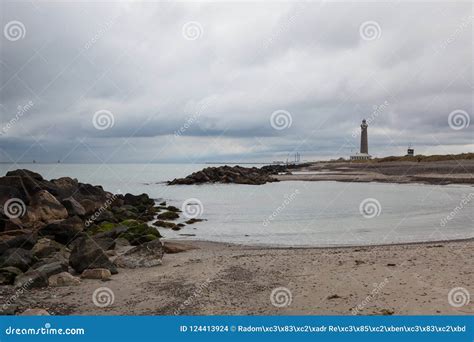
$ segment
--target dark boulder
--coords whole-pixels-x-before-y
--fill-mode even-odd
[[[133,245],[138,245],[160,238],[161,236],[157,229],[149,226],[145,223],[140,222],[135,220],[129,220],[121,222],[121,225],[128,227],[127,231],[119,235],[120,238],[124,238],[129,241]]]
[[[101,210],[97,216],[95,217],[94,221],[98,223],[106,221],[109,222],[117,222],[117,220],[112,212],[108,210]]]
[[[179,214],[175,213],[177,212],[168,211],[163,213],[162,213],[157,216],[158,219],[161,220],[174,220],[179,218]]]
[[[14,176],[10,176],[8,177],[0,177],[0,204],[3,208],[3,206],[7,200],[15,198],[21,200],[25,205],[29,203],[30,197],[30,193],[26,189],[21,178]]]
[[[73,216],[61,221],[57,221],[49,224],[41,228],[38,232],[39,235],[46,237],[52,237],[56,241],[64,245],[71,243],[75,238],[79,236],[84,229],[84,224],[82,220],[77,216]]]
[[[5,241],[0,242],[0,255],[1,255],[8,249],[12,248],[16,248],[31,249],[35,244],[37,240],[37,236],[34,234],[22,234],[24,235],[19,235]]]
[[[105,251],[109,250],[113,250],[115,247],[115,241],[113,238],[107,237],[95,237],[94,235],[93,239],[101,249]]]
[[[152,224],[157,227],[168,228],[174,228],[178,225],[174,224],[176,223],[164,221],[160,220],[157,221]]]
[[[21,248],[13,248],[6,250],[0,258],[0,267],[8,267],[10,266],[18,268],[23,271],[27,270],[34,260],[31,251]]]
[[[21,178],[24,187],[30,196],[41,190],[45,190],[54,195],[55,197],[57,194],[57,187],[51,182],[43,179],[43,177],[39,174],[28,170],[22,169],[18,169],[18,170],[7,172],[6,177],[16,177]]]
[[[68,213],[69,216],[83,216],[87,213],[86,212],[83,206],[77,201],[72,197],[64,198],[61,202],[66,209]]]
[[[77,192],[79,185],[79,183],[77,179],[73,179],[69,177],[60,177],[62,178],[50,180],[52,181],[51,182],[55,187],[56,189],[55,194],[60,200],[64,200],[71,197],[72,196]]]
[[[86,199],[99,203],[99,207],[104,206],[107,200],[110,200],[110,205],[113,201],[112,194],[107,192],[103,190],[102,186],[95,186],[90,184],[80,183],[79,182],[77,190],[72,196],[73,197],[82,204],[82,201]]]
[[[22,271],[18,268],[11,266],[7,266],[9,267],[0,268],[0,285],[11,285],[13,284],[16,277],[22,274]]]
[[[105,268],[110,270],[112,274],[116,274],[117,270],[116,266],[110,261],[104,252],[96,242],[92,239],[88,237],[81,237],[74,242],[74,246],[71,252],[69,260],[69,264],[76,272],[81,273],[86,269],[91,268]]]
[[[15,278],[15,287],[44,287],[48,286],[48,279],[50,276],[64,272],[66,272],[68,268],[67,264],[60,262],[51,262],[53,263],[44,264],[36,268],[33,268]]]
[[[117,239],[120,235],[124,233],[129,229],[127,226],[121,225],[109,224],[111,225],[102,224],[104,225],[98,227],[102,227],[102,230],[98,233],[94,235],[94,238],[100,239],[102,238],[106,238]]]
[[[0,215],[0,231],[7,232],[11,233],[11,231],[21,231],[25,228],[22,223],[20,218],[11,218],[5,217],[2,215]]]
[[[6,174],[7,178],[9,176],[13,176],[20,177],[29,178],[36,181],[42,181],[43,179],[43,177],[38,173],[25,169],[18,169],[16,170],[7,172]]]
[[[136,207],[139,206],[153,206],[154,204],[154,200],[149,198],[148,194],[134,195],[127,193],[124,197],[124,204],[127,205],[131,205]]]
[[[117,257],[116,262],[119,267],[130,268],[146,267],[150,267],[157,266],[162,264],[162,259],[164,252],[162,243],[158,240],[153,240],[155,241],[148,242],[136,247]]]

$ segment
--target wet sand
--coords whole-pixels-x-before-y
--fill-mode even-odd
[[[384,314],[407,315],[459,315],[474,314],[473,300],[461,307],[450,306],[448,294],[452,288],[461,287],[474,294],[474,269],[472,265],[474,254],[474,239],[461,241],[362,247],[326,248],[273,248],[244,246],[205,242],[178,242],[192,249],[176,254],[165,254],[162,266],[129,270],[121,270],[108,281],[92,280],[83,280],[79,286],[33,289],[19,296],[18,312],[28,308],[44,308],[52,314],[99,315],[335,315],[379,315]],[[107,287],[113,291],[114,299],[113,304],[102,308],[95,306],[92,300],[93,292],[100,287]],[[272,304],[271,293],[275,288],[286,288],[289,292],[283,289],[275,304],[288,304],[279,307]],[[12,295],[13,289],[2,288],[2,300]]]

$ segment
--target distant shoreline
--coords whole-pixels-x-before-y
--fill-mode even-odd
[[[328,181],[351,182],[373,182],[403,184],[413,183],[437,185],[446,185],[453,184],[474,185],[474,160],[449,160],[418,162],[412,161],[402,161],[368,162],[363,163],[351,162],[322,162],[313,164],[292,170],[293,171],[302,172],[299,174],[281,174],[274,177],[281,181]]]

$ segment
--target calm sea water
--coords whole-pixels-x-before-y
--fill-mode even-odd
[[[136,194],[145,193],[158,200],[165,200],[170,204],[180,207],[188,198],[197,198],[202,204],[202,218],[207,221],[188,226],[177,232],[160,228],[161,234],[168,238],[192,239],[249,244],[259,244],[289,246],[314,246],[359,245],[453,239],[474,237],[474,187],[464,186],[438,186],[411,184],[407,185],[370,183],[303,182],[296,181],[273,183],[260,186],[234,185],[166,186],[163,182],[201,169],[207,165],[167,164],[111,164],[107,165],[87,164],[23,164],[19,167],[37,171],[47,179],[69,176],[84,182],[103,186],[107,191]],[[0,165],[1,174],[20,166]],[[194,236],[184,236],[180,234],[191,234]]]

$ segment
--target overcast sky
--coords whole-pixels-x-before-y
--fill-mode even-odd
[[[2,2],[0,67],[1,161],[119,162],[269,161],[286,159],[288,154],[297,151],[307,160],[347,156],[359,148],[358,128],[363,117],[369,120],[369,151],[373,156],[404,155],[409,144],[422,154],[474,152],[473,77],[473,3],[417,3],[391,2],[360,4],[352,2],[208,3],[123,2],[118,4],[108,3],[73,2],[60,4],[43,2]]]

